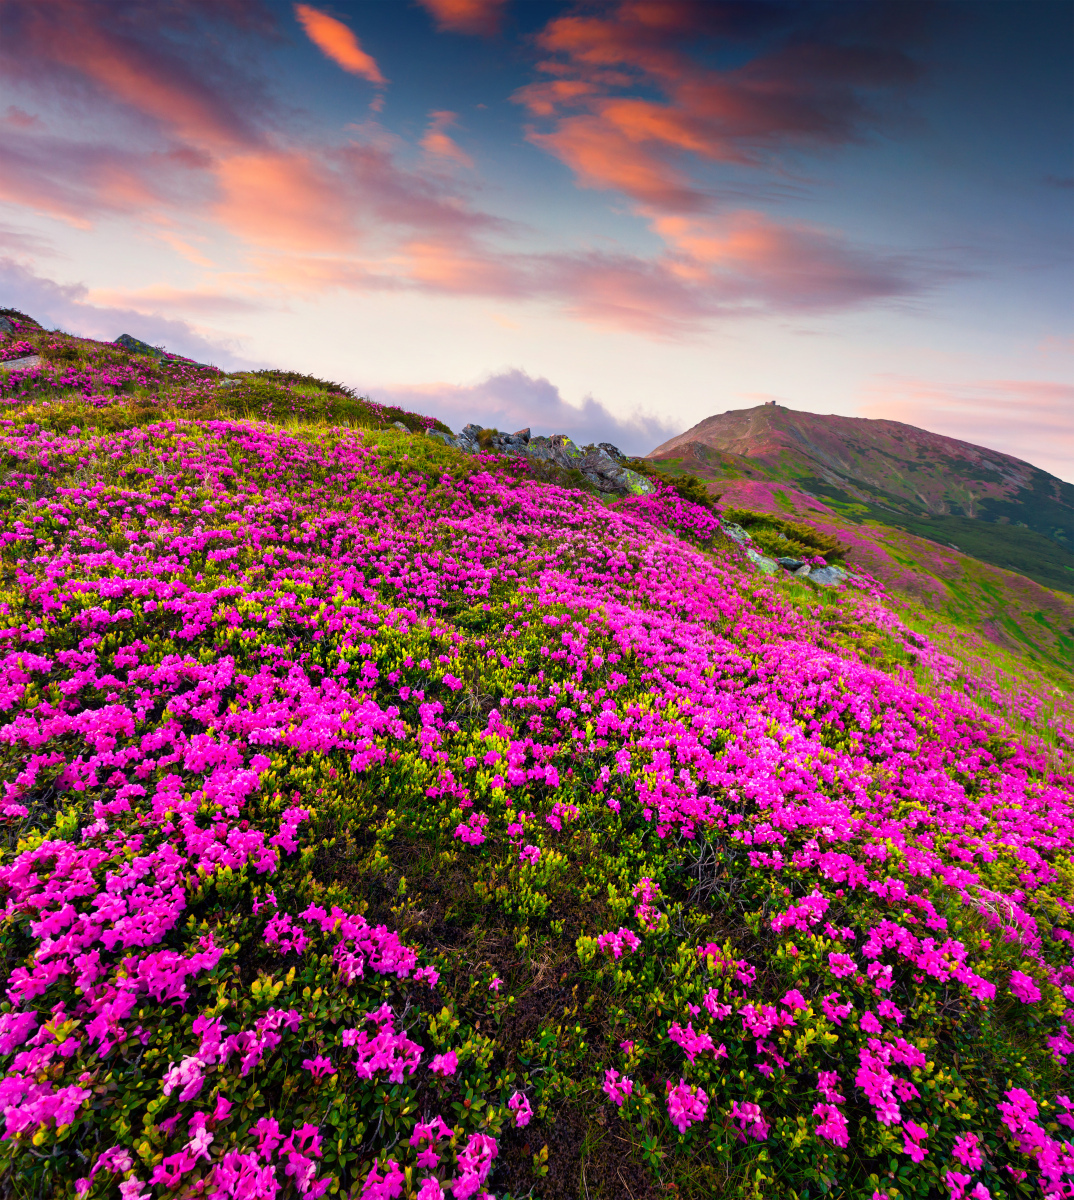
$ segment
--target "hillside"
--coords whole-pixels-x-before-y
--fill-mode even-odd
[[[893,421],[810,414],[771,404],[712,416],[653,450],[647,458],[717,483],[735,479],[786,483],[819,499],[855,524],[868,520],[959,549],[987,563],[1024,574],[1047,587],[1074,592],[1074,487],[1023,461],[1004,454]]]
[[[0,1194],[18,1197],[484,1200],[853,1198],[1063,1197],[1074,1166],[1068,1061],[1074,1052],[1074,709],[1054,679],[984,640],[949,654],[943,638],[911,625],[849,552],[838,586],[756,568],[759,555],[693,481],[636,480],[610,453],[485,429],[452,432],[421,415],[384,409],[334,383],[284,372],[230,375],[162,352],[51,333],[7,309],[13,327],[0,344],[25,364],[0,374],[0,998]],[[753,538],[825,546],[818,526],[755,528]]]

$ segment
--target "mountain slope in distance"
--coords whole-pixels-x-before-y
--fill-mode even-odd
[[[1010,455],[895,421],[813,414],[768,404],[712,416],[653,450],[646,458],[675,473],[689,472],[711,483],[710,490],[722,492],[729,481],[787,482],[806,495],[816,496],[852,522],[875,521],[957,549],[985,562],[1026,575],[1044,586],[1074,592],[1074,486]]]

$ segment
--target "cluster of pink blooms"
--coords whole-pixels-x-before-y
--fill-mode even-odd
[[[619,959],[624,952],[633,953],[641,947],[641,940],[632,931],[625,927],[621,927],[618,931],[613,932],[609,931],[598,936],[597,941],[598,949],[606,953],[610,953],[614,959]]]
[[[306,850],[318,797],[261,788],[274,761],[315,755],[358,778],[409,756],[426,775],[419,800],[447,816],[465,855],[499,857],[513,870],[570,840],[582,796],[614,835],[626,817],[647,821],[660,838],[709,838],[795,886],[771,926],[828,937],[824,968],[818,1006],[840,1028],[854,1012],[853,987],[886,993],[902,967],[990,1003],[997,986],[971,969],[977,947],[957,940],[924,888],[943,886],[1020,954],[1022,967],[1002,980],[1024,1004],[1065,999],[1039,1012],[1058,1059],[1074,1050],[1074,968],[1070,942],[1050,937],[1055,858],[1074,848],[1070,789],[1032,749],[993,750],[1009,730],[958,691],[928,695],[825,641],[828,617],[802,612],[671,534],[711,538],[716,518],[666,490],[608,508],[589,497],[518,480],[507,469],[431,482],[418,473],[382,472],[375,448],[353,433],[313,441],[247,422],[171,423],[96,437],[9,426],[0,438],[26,502],[5,513],[0,541],[23,606],[0,605],[0,741],[12,762],[1,797],[10,836],[30,841],[0,865],[0,903],[28,951],[9,973],[0,1051],[11,1058],[0,1086],[8,1137],[89,1118],[89,1087],[131,1052],[160,1048],[158,1022],[136,1016],[200,1003],[229,960],[224,935],[186,931],[186,914],[208,881],[237,877],[267,885]],[[275,908],[259,928],[258,953],[332,961],[341,990],[371,981],[437,982],[396,934],[345,911],[310,906],[298,915]],[[272,1008],[244,1029],[201,1013],[154,1070],[168,1103],[194,1103],[210,1080],[267,1066],[306,1016]],[[716,983],[668,1035],[691,1058],[719,1050],[697,1018],[739,1016],[767,1075],[786,1069],[771,1038],[807,1005],[799,992],[778,1007],[747,998],[758,969],[710,943],[696,952]],[[315,1132],[226,1153],[210,1119],[168,1136],[169,1172],[213,1171],[237,1195],[269,1195],[271,1179],[314,1189]],[[885,995],[867,1012],[855,1081],[883,1124],[901,1123],[908,1156],[930,1153],[924,1127],[902,1116],[917,1089],[891,1067],[920,1065],[918,1048],[875,1027],[904,1016]],[[305,1083],[338,1069],[341,1078],[410,1080],[423,1054],[388,1012],[306,1053]],[[505,683],[476,732],[488,749],[456,755],[458,693],[476,655],[515,673],[535,632],[544,638],[525,679]],[[79,825],[38,843],[43,794],[53,787],[63,799],[92,789],[96,798]],[[1003,1118],[1034,1155],[1043,1179],[1068,1154],[1021,1105]],[[484,1189],[496,1143],[474,1142],[458,1156],[456,1200]],[[503,645],[495,650],[445,619],[462,604],[504,618]],[[706,1117],[708,1096],[682,1081],[668,1090],[668,1116],[681,1133]],[[867,899],[883,916],[861,931],[840,927],[821,888]],[[646,877],[633,890],[639,930],[662,929],[658,886]],[[1018,865],[1018,888],[990,891],[981,870],[1001,854]],[[368,1173],[367,1194],[394,1196],[402,1170],[391,1158]],[[762,1139],[770,1126],[757,1105],[737,1103],[731,1112],[744,1134]],[[842,1100],[825,1094],[817,1133],[839,1144]],[[623,927],[597,940],[614,959],[641,949],[640,936]],[[619,1105],[631,1094],[631,1080],[609,1071],[603,1089]],[[655,702],[625,701],[628,661]],[[442,1087],[459,1063],[449,1050],[428,1065]],[[104,465],[124,473],[117,484],[96,483]],[[390,660],[376,649],[385,637],[404,649]],[[71,1019],[78,1028],[58,1043],[50,1031]],[[429,1177],[422,1200],[438,1196],[442,1181]]]
[[[496,1138],[476,1132],[471,1135],[465,1147],[456,1156],[456,1176],[452,1179],[444,1179],[434,1174],[428,1174],[418,1182],[417,1200],[444,1200],[446,1186],[456,1200],[494,1200],[483,1188],[499,1151]],[[417,1157],[417,1165],[425,1171],[432,1171],[441,1164],[441,1154],[436,1147],[439,1140],[454,1137],[454,1132],[438,1114],[431,1122],[418,1122],[408,1143],[413,1147],[423,1147]],[[404,1193],[405,1175],[396,1159],[388,1159],[382,1166],[374,1166],[366,1176],[361,1194],[363,1200],[396,1200]]]
[[[678,1085],[673,1085],[671,1079],[666,1082],[667,1102],[667,1111],[672,1124],[679,1130],[680,1134],[685,1134],[689,1127],[704,1120],[708,1109],[708,1096],[698,1085],[689,1086],[683,1078]]]

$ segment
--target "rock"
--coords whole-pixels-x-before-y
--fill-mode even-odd
[[[811,580],[824,586],[829,587],[837,586],[843,582],[846,576],[847,572],[841,568],[833,565],[814,569],[810,575]]]
[[[746,551],[747,556],[764,574],[769,575],[775,573],[779,568],[778,563],[773,559],[756,551],[752,546],[747,546]]]
[[[776,560],[782,568],[792,572],[795,572],[805,564],[800,560],[790,557],[782,557]]]
[[[409,434],[411,431],[403,422],[399,421],[392,422],[392,427],[404,433]]]
[[[726,537],[740,545],[748,545],[752,540],[750,536],[746,530],[738,524],[731,522],[723,522],[721,526],[723,532]]]
[[[165,352],[127,334],[123,334],[115,339],[114,343],[134,353],[146,355],[159,359],[167,357]]]
[[[439,430],[430,429],[426,431],[428,436],[440,441],[446,445],[456,447],[456,439],[449,434]]]
[[[795,577],[806,577],[810,575],[812,570],[811,566],[808,564],[802,564],[792,572]]]
[[[656,485],[644,476],[626,467],[618,460],[614,458],[602,447],[587,448],[587,452],[580,461],[575,464],[589,482],[603,492],[621,495],[645,495],[655,490]]]
[[[598,448],[605,451],[612,459],[618,462],[624,462],[626,457],[619,449],[612,444],[608,443],[599,443]]]
[[[26,369],[36,367],[42,365],[42,358],[35,354],[4,361],[0,361],[0,370],[8,371],[18,369]]]
[[[512,437],[520,441],[524,444],[528,444],[531,436],[531,431],[529,427],[515,432]]]
[[[15,326],[9,318],[0,315],[0,333],[13,333],[16,331]]]

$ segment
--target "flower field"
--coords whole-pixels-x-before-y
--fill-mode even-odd
[[[427,437],[361,423],[282,423],[220,414],[225,381],[211,369],[100,350],[26,326],[18,330],[48,361],[4,380],[0,394],[1,837],[0,1190],[15,1197],[544,1197],[1061,1197],[1074,1195],[1074,1106],[1066,1071],[1074,1051],[1074,779],[1065,749],[1028,740],[942,679],[945,659],[870,592],[762,580],[720,533],[718,518],[670,489],[613,503],[533,478],[524,462],[463,454]],[[333,393],[291,390],[326,413]]]

